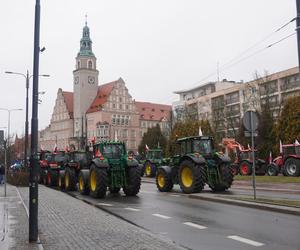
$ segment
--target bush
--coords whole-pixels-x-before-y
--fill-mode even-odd
[[[7,174],[7,183],[8,183],[15,186],[29,186],[29,172],[24,170],[19,170],[21,171],[8,171]]]

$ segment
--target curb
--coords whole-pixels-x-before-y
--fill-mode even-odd
[[[258,203],[254,202],[250,202],[238,200],[224,199],[225,198],[208,197],[191,194],[187,196],[192,199],[207,200],[205,201],[217,202],[226,204],[238,206],[252,208],[263,210],[276,212],[293,215],[300,216],[300,209],[298,208],[288,207],[284,206]]]

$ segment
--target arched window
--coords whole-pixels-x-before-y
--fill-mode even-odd
[[[93,68],[93,64],[91,60],[89,60],[88,63],[88,68],[91,69]]]
[[[77,64],[77,69],[81,68],[80,67],[80,61],[78,61]]]

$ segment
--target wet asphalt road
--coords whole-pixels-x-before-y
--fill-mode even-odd
[[[104,199],[96,199],[73,192],[78,198],[84,199],[113,214],[150,231],[172,240],[179,245],[189,249],[257,249],[300,249],[300,217],[298,216],[277,213],[218,203],[192,199],[180,193],[178,187],[175,186],[175,192],[169,193],[162,193],[158,192],[155,185],[150,183],[143,183],[138,197],[125,197],[121,191],[119,195],[109,195]]]

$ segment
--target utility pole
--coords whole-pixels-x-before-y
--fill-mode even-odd
[[[37,242],[38,238],[38,167],[38,151],[37,147],[38,143],[38,96],[39,64],[40,42],[40,0],[36,0],[35,9],[35,15],[34,38],[34,50],[33,73],[33,82],[32,105],[32,109],[31,132],[31,149],[30,166],[29,193],[29,242]]]
[[[297,13],[296,20],[296,26],[297,36],[298,52],[298,66],[300,70],[300,0],[296,0]]]
[[[29,73],[27,69],[26,80],[26,109],[25,126],[25,145],[24,156],[25,160],[24,165],[25,163],[25,168],[28,169],[27,157],[28,143],[28,130],[29,130],[28,126],[29,126],[28,120],[29,98],[28,100],[29,84]]]

